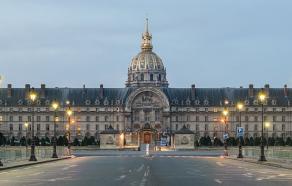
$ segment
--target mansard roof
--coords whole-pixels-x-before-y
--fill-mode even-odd
[[[257,97],[256,96],[261,89],[257,88],[253,88],[253,97],[248,96],[249,88],[194,88],[196,89],[188,88],[168,88],[164,87],[159,89],[168,97],[170,105],[175,106],[201,106],[205,107],[212,106],[222,106],[225,99],[229,100],[232,105],[239,101],[243,101],[247,105],[252,106],[256,106]],[[44,89],[38,88],[34,89],[38,92],[39,98],[39,104],[43,105],[48,104],[55,99],[64,104],[68,99],[73,105],[80,105],[97,106],[101,105],[106,106],[113,106],[125,105],[127,99],[130,94],[138,88],[132,87],[127,87],[125,88],[46,88]],[[5,105],[5,101],[7,105],[25,105],[29,104],[27,97],[27,90],[24,88],[11,88],[12,96],[8,96],[9,88],[0,88],[0,105]],[[268,104],[274,106],[288,106],[290,105],[289,101],[292,100],[292,89],[287,89],[288,94],[285,97],[283,88],[269,88],[269,95]],[[44,97],[41,96],[43,89],[44,91]]]

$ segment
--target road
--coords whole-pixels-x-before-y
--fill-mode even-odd
[[[125,185],[129,186],[168,185],[166,186],[179,185],[183,186],[192,185],[222,185],[226,186],[231,185],[242,185],[246,186],[259,185],[267,186],[276,185],[292,185],[292,171],[284,169],[271,167],[216,157],[202,156],[160,156],[144,157],[140,155],[124,155],[120,156],[83,156],[74,158],[69,160],[65,160],[4,171],[0,172],[0,186],[51,185],[57,186],[76,185],[82,185],[86,186],[95,185],[107,185],[120,186]]]

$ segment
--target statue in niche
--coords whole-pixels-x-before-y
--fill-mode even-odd
[[[181,143],[182,145],[186,145],[189,144],[189,141],[187,137],[185,136],[183,136]]]

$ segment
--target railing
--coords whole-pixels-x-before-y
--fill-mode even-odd
[[[265,146],[265,155],[267,159],[275,159],[292,160],[292,148],[290,147],[276,147],[272,146],[274,147],[268,147],[268,150]],[[259,158],[260,154],[260,147],[258,146],[254,147],[243,147],[242,152],[243,156],[256,159]],[[238,148],[233,147],[229,149],[229,154],[232,155],[237,155],[238,153]]]
[[[29,160],[31,151],[30,147],[21,147],[1,146],[0,149],[0,158],[3,164],[8,163],[14,161],[18,161]],[[52,157],[53,151],[53,147],[51,146],[36,146],[35,149],[35,153],[36,157],[38,160],[49,159]],[[67,156],[69,155],[67,147],[59,146],[57,148],[57,153],[58,157],[62,157]]]

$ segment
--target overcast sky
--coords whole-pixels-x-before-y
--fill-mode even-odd
[[[42,82],[49,87],[80,87],[84,84],[88,87],[98,87],[101,82],[106,87],[123,87],[127,76],[127,69],[132,59],[140,50],[141,33],[144,29],[145,16],[149,17],[150,29],[153,36],[154,51],[161,57],[167,70],[167,77],[171,87],[190,87],[192,83],[199,87],[246,87],[252,82],[256,87],[260,87],[267,83],[272,87],[282,87],[285,83],[292,88],[292,0],[228,0],[175,1],[139,0],[118,0],[114,1],[108,0],[24,0],[0,0],[0,74],[4,77],[3,88],[8,83],[12,83],[14,87],[23,87],[26,82],[38,88]]]

